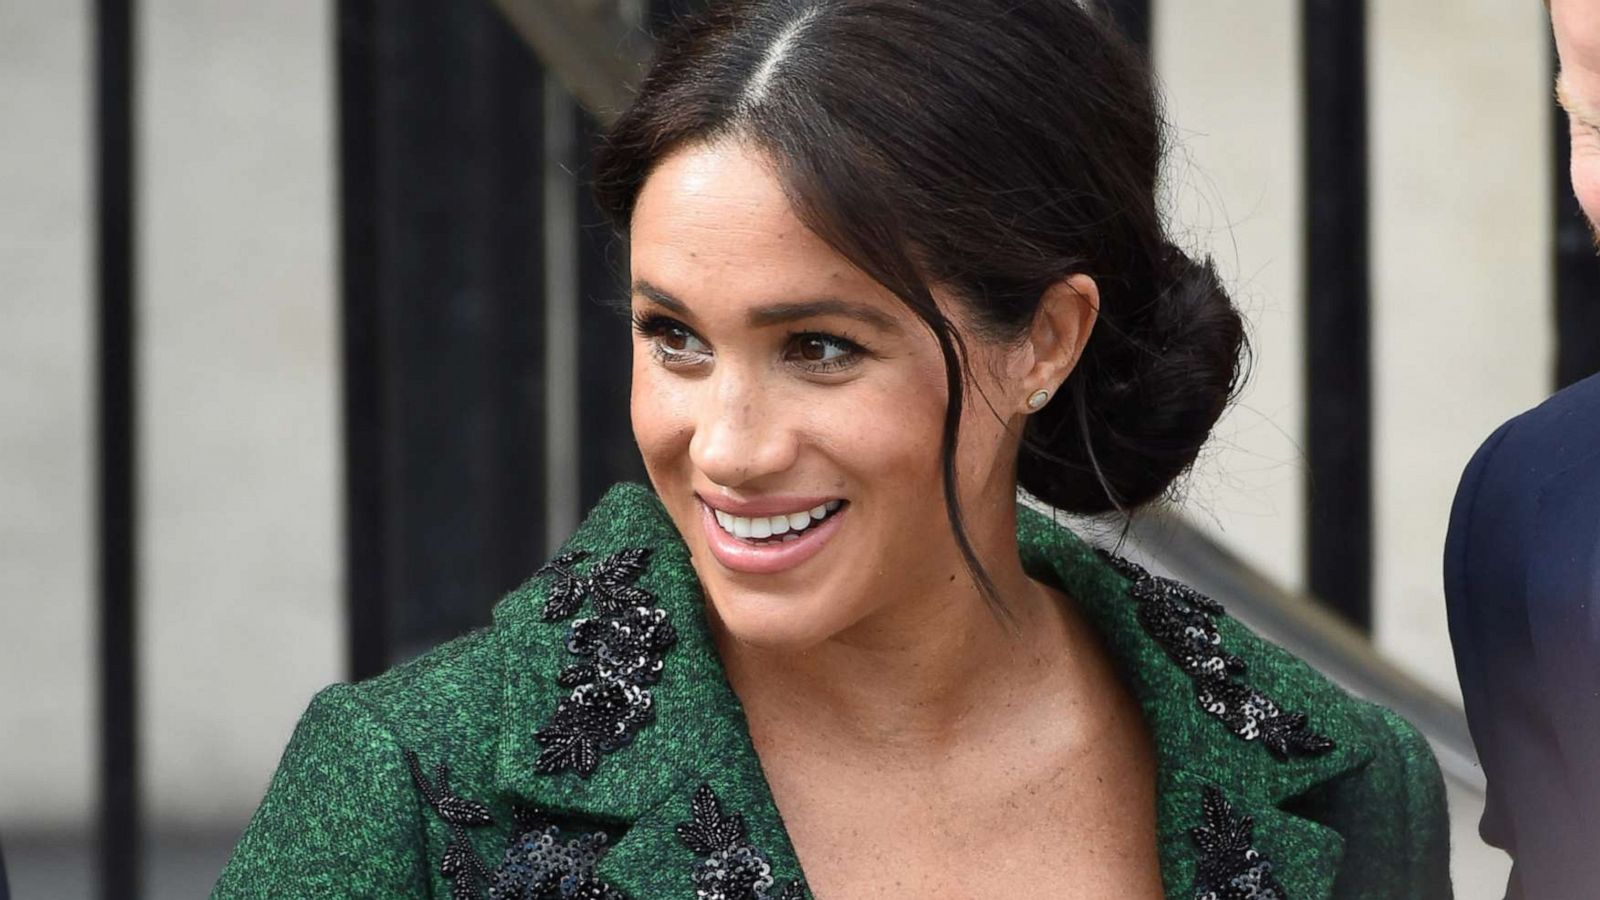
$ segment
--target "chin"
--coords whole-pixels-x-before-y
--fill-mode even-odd
[[[757,591],[731,584],[724,580],[709,582],[702,579],[709,594],[708,610],[726,635],[745,645],[763,650],[788,653],[804,652],[820,645],[846,626],[837,620],[837,610],[828,610],[823,598],[810,591],[810,596]]]

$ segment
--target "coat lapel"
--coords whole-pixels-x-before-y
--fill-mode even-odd
[[[1245,740],[1202,706],[1195,681],[1141,622],[1129,579],[1068,529],[1034,510],[1019,507],[1019,543],[1025,567],[1033,577],[1055,584],[1068,594],[1096,627],[1142,709],[1157,750],[1158,838],[1168,896],[1199,896],[1201,862],[1207,858],[1193,832],[1205,824],[1206,789],[1217,790],[1238,816],[1249,816],[1255,850],[1270,863],[1286,897],[1307,900],[1330,896],[1342,857],[1343,842],[1336,831],[1297,812],[1318,789],[1366,765],[1374,755],[1364,724],[1353,717],[1347,697],[1299,660],[1257,638],[1225,615],[1213,617],[1222,649],[1241,658],[1243,669],[1234,680],[1262,693],[1287,712],[1306,713],[1308,732],[1329,737],[1333,746],[1319,752],[1278,755],[1261,740]]]
[[[703,597],[686,548],[656,497],[641,485],[623,484],[610,490],[562,551],[585,550],[579,569],[629,549],[648,548],[652,555],[635,584],[649,594],[677,633],[674,645],[665,653],[659,681],[650,688],[653,717],[627,744],[603,756],[588,778],[570,770],[549,774],[539,772],[536,764],[543,749],[535,736],[568,691],[556,685],[562,671],[574,658],[567,645],[572,622],[591,611],[585,607],[572,620],[545,621],[542,615],[554,578],[536,578],[496,611],[496,624],[513,637],[506,646],[506,714],[496,766],[499,790],[523,797],[556,814],[606,823],[623,832],[596,867],[596,875],[636,900],[695,896],[694,868],[701,858],[677,834],[677,825],[694,820],[693,799],[700,785],[711,786],[728,815],[741,815],[751,845],[768,859],[777,886],[798,878],[800,870],[750,741],[742,707],[727,681],[704,616]]]
[[[660,679],[649,687],[652,716],[622,747],[602,753],[592,775],[537,770],[543,747],[537,737],[569,690],[557,682],[576,658],[567,645],[573,622],[593,612],[587,606],[566,619],[547,621],[543,613],[557,579],[549,574],[533,579],[496,610],[496,625],[507,632],[505,715],[496,761],[498,790],[559,815],[606,824],[618,837],[595,870],[601,878],[637,900],[696,896],[695,867],[706,859],[678,832],[696,820],[696,792],[707,786],[728,818],[741,816],[745,847],[771,870],[758,897],[776,899],[802,874],[748,735],[742,708],[726,679],[704,615],[703,597],[685,546],[653,493],[640,485],[621,485],[611,490],[563,549],[587,551],[578,571],[627,549],[648,548],[651,558],[633,583],[665,612],[677,638],[662,660]],[[1168,896],[1200,896],[1204,876],[1250,849],[1267,862],[1285,897],[1308,900],[1330,896],[1344,846],[1336,831],[1300,814],[1300,799],[1366,764],[1374,754],[1344,695],[1292,658],[1219,615],[1217,627],[1222,644],[1241,658],[1246,680],[1287,711],[1306,712],[1310,729],[1333,740],[1333,747],[1313,754],[1278,756],[1259,740],[1245,740],[1200,706],[1194,681],[1140,622],[1128,579],[1064,527],[1027,508],[1019,508],[1019,545],[1029,574],[1064,589],[1096,626],[1140,705],[1158,750],[1158,839]],[[1209,792],[1226,804],[1206,806]]]

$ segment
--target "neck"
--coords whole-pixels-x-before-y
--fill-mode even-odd
[[[958,558],[931,579],[907,585],[896,601],[844,632],[803,651],[774,650],[741,644],[713,621],[720,652],[731,684],[745,705],[754,732],[767,725],[787,733],[803,730],[815,739],[868,745],[882,750],[936,750],[960,739],[1011,702],[1018,701],[1052,672],[1051,662],[1062,657],[1067,628],[1058,594],[1029,579],[1020,565],[1013,519],[973,539],[1010,617],[1003,618],[985,601]]]

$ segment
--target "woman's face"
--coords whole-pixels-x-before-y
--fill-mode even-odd
[[[739,641],[771,648],[804,649],[915,603],[915,599],[969,582],[946,518],[939,452],[946,395],[943,359],[932,333],[894,295],[830,248],[797,219],[765,156],[737,141],[682,148],[659,163],[639,195],[631,229],[634,331],[632,422],[649,476],[687,545],[718,620]],[[1016,439],[1006,426],[1020,427],[1020,380],[1030,364],[1031,350],[985,343],[957,325],[975,354],[956,465],[967,529],[979,553],[1013,529]],[[945,314],[959,323],[956,309],[935,290]]]

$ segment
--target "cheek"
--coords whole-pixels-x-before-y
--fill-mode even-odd
[[[1023,422],[1018,421],[1014,432],[1012,423],[1015,387],[1027,367],[1007,365],[1013,358],[1009,355],[980,357],[972,380],[968,382],[956,460],[961,481],[963,502],[998,499],[1009,506],[1013,497],[1015,464]],[[998,491],[995,497],[978,496],[991,491]]]
[[[870,461],[883,483],[894,484],[943,510],[943,451],[945,406],[943,390],[909,402],[902,396],[860,416],[860,426],[851,430],[860,449],[852,454],[853,458]],[[1006,436],[1005,427],[969,386],[966,408],[961,424],[953,462],[964,501],[985,488],[995,470]]]
[[[965,498],[972,492],[981,492],[989,488],[996,473],[1010,471],[1007,459],[1014,460],[1015,452],[1007,449],[1014,442],[1007,431],[1007,425],[998,418],[997,411],[991,409],[980,400],[976,408],[969,405],[962,422],[960,440],[956,455],[956,460]]]
[[[645,350],[635,349],[632,378],[630,412],[634,437],[652,481],[658,481],[673,469],[675,458],[686,456],[692,429],[691,405],[680,380],[675,380],[662,371]]]
[[[921,366],[912,371],[896,373],[896,377],[824,404],[816,404],[812,415],[817,431],[830,434],[834,458],[850,461],[849,466],[858,470],[863,487],[918,494],[924,493],[931,477],[937,485],[944,407],[941,372],[936,379]]]

